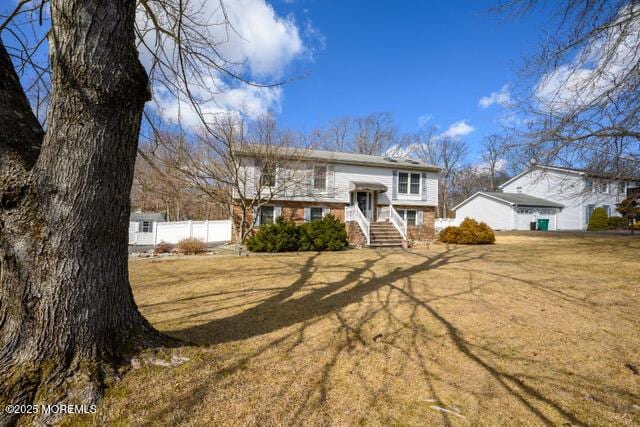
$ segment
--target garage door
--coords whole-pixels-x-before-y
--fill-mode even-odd
[[[557,217],[555,209],[535,208],[517,208],[517,230],[530,230],[530,222],[535,221],[538,219],[549,219],[549,230],[557,230],[556,217]]]

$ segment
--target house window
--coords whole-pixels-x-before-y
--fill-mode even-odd
[[[598,181],[597,184],[597,192],[602,193],[606,193],[610,192],[608,190],[609,186],[607,182],[605,181]]]
[[[262,165],[260,181],[262,186],[269,187],[274,187],[276,184],[276,165],[272,163],[266,163]]]
[[[324,166],[314,166],[314,190],[324,191],[326,190],[327,172],[327,167],[323,165]]]
[[[152,222],[150,221],[143,221],[139,223],[139,232],[145,233],[149,233],[152,232]]]
[[[608,217],[611,216],[611,209],[609,205],[603,205],[603,207],[605,211],[606,212]]]
[[[618,184],[618,193],[622,195],[625,195],[626,193],[626,182],[624,181],[620,181]]]
[[[312,221],[317,220],[321,220],[323,217],[323,208],[319,207],[311,207],[310,210],[310,220]]]
[[[420,174],[411,174],[410,179],[410,193],[413,194],[419,194],[420,190]]]
[[[401,210],[397,210],[397,213],[404,219],[408,226],[409,225],[416,225],[417,210],[409,210],[399,209]]]
[[[592,192],[593,190],[593,180],[591,179],[586,179],[585,184],[585,191],[588,192]]]
[[[398,194],[420,194],[420,173],[414,173],[400,172],[398,175]]]
[[[518,193],[522,193],[522,187],[520,186],[518,187],[516,187],[516,192]]]
[[[260,221],[260,225],[269,224],[273,224],[274,222],[274,207],[272,206],[261,206],[259,215]]]

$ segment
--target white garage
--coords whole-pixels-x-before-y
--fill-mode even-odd
[[[478,192],[455,207],[456,217],[461,220],[467,217],[475,219],[486,223],[495,230],[530,230],[530,223],[535,222],[539,219],[547,219],[549,223],[548,230],[558,230],[558,214],[564,206],[560,204],[525,194],[517,193]]]

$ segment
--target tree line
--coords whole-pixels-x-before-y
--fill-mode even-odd
[[[251,203],[247,206],[237,206],[243,203],[237,196],[246,184],[239,158],[234,158],[234,151],[252,144],[262,147],[260,155],[266,163],[277,162],[275,151],[290,151],[294,148],[301,150],[294,156],[289,153],[287,157],[302,157],[304,150],[317,149],[391,157],[408,157],[440,167],[438,216],[443,217],[452,216],[451,208],[477,191],[497,191],[499,185],[508,180],[508,144],[504,137],[495,134],[485,137],[477,155],[472,157],[470,146],[464,138],[442,135],[434,125],[411,134],[398,132],[392,113],[371,113],[362,117],[342,117],[331,121],[325,126],[306,133],[282,130],[272,116],[265,116],[252,121],[235,116],[221,116],[207,131],[185,134],[167,128],[140,144],[131,196],[133,209],[163,212],[169,221],[229,218],[234,207],[248,212],[252,208],[271,201],[272,196],[258,201],[245,194]],[[292,176],[278,182],[296,181]]]

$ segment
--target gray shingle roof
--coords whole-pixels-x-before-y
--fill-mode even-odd
[[[304,158],[321,160],[329,162],[353,164],[366,165],[375,165],[400,169],[425,170],[438,171],[442,168],[438,166],[410,159],[402,158],[394,158],[381,156],[353,153],[295,148],[285,148],[284,150],[290,155],[298,155]],[[244,148],[237,151],[238,153],[248,155],[255,155],[260,153],[260,147],[256,144],[247,144]]]
[[[145,212],[132,212],[130,215],[130,221],[139,222],[145,221],[156,222],[166,222],[165,213]]]
[[[513,193],[491,192],[479,192],[479,194],[484,194],[507,202],[513,204],[520,206],[547,207],[556,207],[560,208],[564,206],[564,205],[558,203],[543,199],[532,196],[522,193]]]

